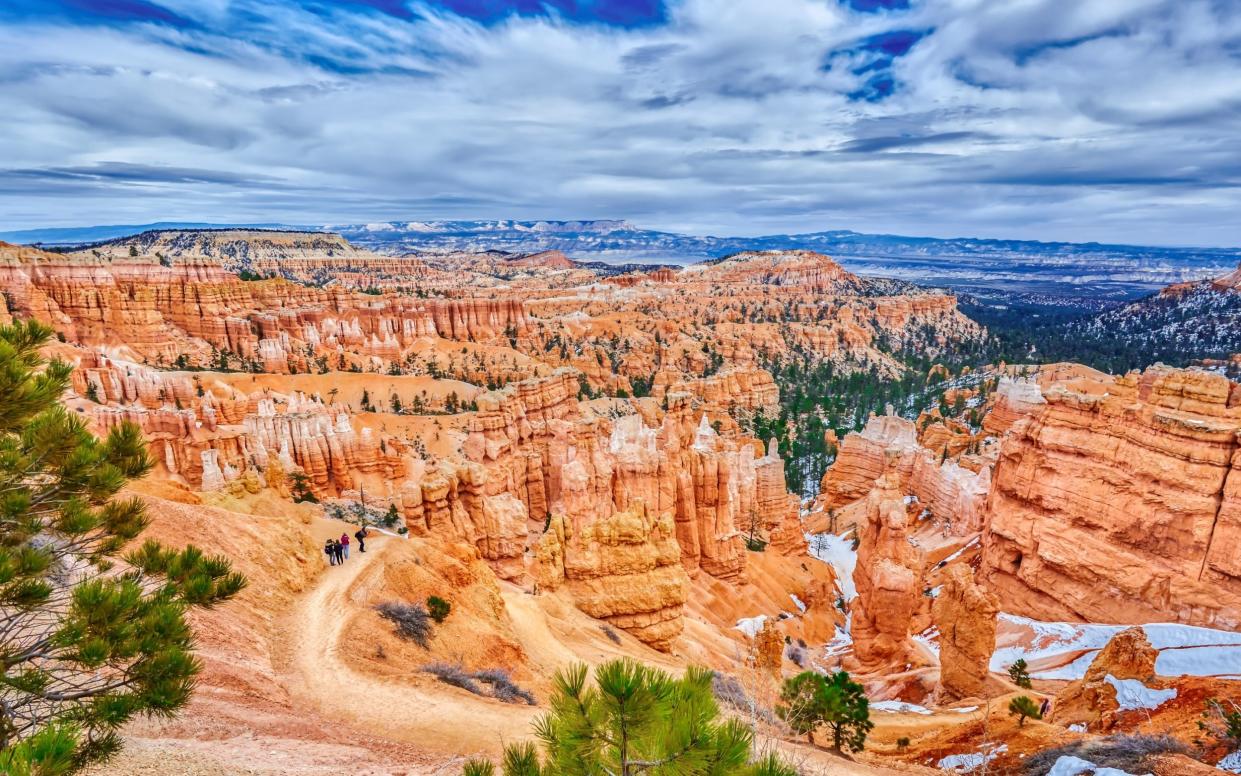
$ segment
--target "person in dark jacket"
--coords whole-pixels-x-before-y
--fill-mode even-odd
[[[333,545],[334,543],[332,539],[326,539],[324,547],[324,552],[327,556],[330,565],[334,566],[337,565],[336,558],[335,549]]]
[[[357,540],[359,552],[363,553],[366,551],[365,546],[365,540],[368,535],[367,527],[363,525],[355,532],[354,537]]]
[[[337,564],[338,565],[343,565],[344,561],[343,548],[339,541],[333,540],[332,545]]]

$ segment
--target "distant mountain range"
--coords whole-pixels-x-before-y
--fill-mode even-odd
[[[1241,263],[1241,248],[1189,248],[962,238],[947,239],[865,234],[845,230],[746,237],[697,236],[643,229],[618,220],[548,221],[479,220],[475,221],[407,221],[284,227],[338,232],[354,244],[385,254],[498,250],[523,253],[557,249],[573,257],[613,263],[636,262],[686,264],[746,250],[812,249],[835,257],[847,268],[857,274],[888,277],[985,293],[1019,291],[1024,293],[1120,300],[1142,295],[1169,284],[1221,275]],[[0,240],[55,245],[103,240],[152,229],[220,227],[224,225],[180,223],[52,229],[0,233]],[[246,224],[237,226],[280,228],[280,224]]]

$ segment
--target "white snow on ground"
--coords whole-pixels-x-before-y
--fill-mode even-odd
[[[984,763],[994,759],[1000,754],[1007,751],[1007,744],[998,747],[985,754],[977,753],[950,755],[941,759],[937,765],[939,769],[961,774],[971,773],[982,767]]]
[[[942,566],[947,564],[955,560],[967,550],[979,544],[981,540],[980,537],[974,537],[964,546],[941,561],[939,565]]]
[[[1081,733],[1086,733],[1087,729],[1086,725],[1082,723],[1074,723],[1069,725],[1067,729],[1072,732]]]
[[[1119,710],[1127,710],[1154,709],[1177,696],[1177,691],[1174,687],[1166,690],[1160,690],[1149,688],[1140,681],[1135,679],[1117,679],[1109,673],[1104,679],[1115,688]]]
[[[853,643],[851,635],[851,613],[846,615],[846,620],[844,629],[836,627],[833,639],[824,647],[824,655],[828,657],[835,657],[843,655],[851,650]]]
[[[991,671],[1002,672],[1020,657],[1036,668],[1030,672],[1033,679],[1073,680],[1082,678],[1093,659],[1114,635],[1131,626],[1038,621],[1006,613],[1000,613],[1000,631],[1030,631],[1035,635],[1026,643],[1001,647],[994,652],[990,664]],[[1170,623],[1150,623],[1142,626],[1150,642],[1159,652],[1155,671],[1162,676],[1192,675],[1231,678],[1237,675],[1237,666],[1241,664],[1241,633]],[[1080,652],[1085,652],[1060,667],[1038,670],[1038,664],[1054,663]]]
[[[1046,776],[1138,776],[1121,770],[1108,767],[1100,767],[1089,761],[1074,756],[1064,755],[1059,758]]]
[[[1098,654],[1100,650],[1093,650],[1084,654],[1069,664],[1053,669],[1031,672],[1031,677],[1037,679],[1064,680],[1068,681],[1082,678],[1093,661]]]
[[[1156,662],[1156,672],[1161,675],[1168,676],[1192,675],[1197,676],[1218,676],[1222,678],[1237,679],[1235,673],[1241,664],[1241,645],[1236,646],[1203,646],[1164,650],[1160,652]]]
[[[801,613],[805,613],[807,608],[804,602],[801,601],[796,594],[790,594],[791,599]]]
[[[952,709],[949,710],[958,713],[970,713],[978,710],[979,706],[969,706],[967,707]]]
[[[757,634],[762,628],[767,618],[767,615],[756,615],[758,616],[738,620],[734,628],[740,631],[751,638],[755,638]]]
[[[944,585],[939,585],[930,589],[929,594],[931,598],[937,598],[941,593]]]
[[[1241,749],[1226,756],[1216,764],[1215,768],[1232,773],[1241,774]]]
[[[918,714],[929,715],[933,713],[930,709],[915,704],[894,700],[887,700],[870,703],[869,707],[871,710],[890,713],[914,713]]]
[[[852,545],[853,539],[829,533],[807,534],[806,536],[812,557],[827,563],[833,567],[837,585],[846,602],[852,601],[857,595],[853,579],[853,574],[858,556]]]
[[[933,654],[938,657],[940,653],[939,645],[929,637],[921,635],[916,635],[911,638],[925,647]]]

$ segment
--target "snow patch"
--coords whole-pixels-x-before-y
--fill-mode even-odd
[[[1067,729],[1072,732],[1079,733],[1083,733],[1083,734],[1087,732],[1087,726],[1083,723],[1074,723],[1069,725]]]
[[[835,573],[836,585],[846,602],[852,601],[857,595],[853,579],[853,575],[857,560],[857,553],[853,548],[852,539],[830,533],[806,534],[806,538],[811,556],[832,566]]]
[[[931,710],[919,705],[895,700],[888,700],[886,701],[880,701],[868,704],[871,710],[889,713],[913,713],[925,715],[933,714]]]
[[[1232,773],[1241,774],[1241,749],[1226,756],[1217,763],[1215,767],[1220,770]]]
[[[1118,705],[1120,710],[1147,710],[1154,709],[1177,696],[1177,691],[1174,687],[1166,690],[1159,690],[1147,687],[1137,679],[1117,679],[1109,673],[1104,679],[1115,688]]]
[[[980,768],[986,763],[994,759],[1000,754],[1006,752],[1008,747],[1005,743],[987,753],[977,753],[950,755],[941,759],[936,766],[940,769],[960,774],[971,773]]]
[[[1052,664],[1075,655],[1067,664],[1049,669],[1031,670],[1031,677],[1039,679],[1072,680],[1081,679],[1094,658],[1113,636],[1131,626],[1039,621],[1002,612],[999,616],[1002,630],[1027,630],[1034,635],[1023,643],[999,648],[992,655],[990,670],[1000,673],[1020,657],[1033,666]],[[1231,678],[1237,675],[1236,665],[1241,665],[1241,633],[1170,623],[1150,623],[1142,626],[1150,643],[1159,653],[1156,662],[1156,674],[1163,676],[1208,676]]]
[[[807,609],[806,605],[800,600],[796,594],[790,594],[791,599],[800,612],[804,614]]]
[[[967,550],[979,544],[981,540],[980,537],[975,537],[958,550],[947,557],[937,565],[941,567],[957,559]]]
[[[1060,756],[1046,776],[1139,776],[1118,769],[1097,766],[1092,762],[1070,755]]]
[[[739,619],[733,628],[740,631],[751,638],[755,638],[757,634],[762,628],[767,618],[767,615],[757,615],[756,617]]]

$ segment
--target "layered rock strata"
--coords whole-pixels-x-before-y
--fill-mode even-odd
[[[940,698],[950,700],[985,696],[991,656],[995,649],[997,618],[1000,608],[997,597],[975,582],[971,568],[967,565],[951,565],[947,569],[932,608],[934,621],[939,633]]]
[[[1085,377],[1056,383],[1043,393],[1047,404],[1036,414],[1015,424],[1002,445],[986,507],[981,578],[1004,599],[1008,610],[1041,619],[1137,623],[1166,620],[1230,629],[1241,627],[1241,484],[1238,436],[1241,432],[1241,389],[1221,375],[1156,367],[1120,378]]]

